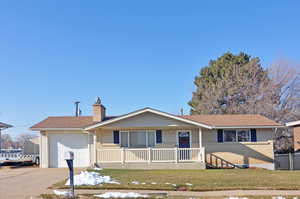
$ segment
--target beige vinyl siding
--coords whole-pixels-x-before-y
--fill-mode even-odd
[[[113,137],[113,130],[106,130],[102,129],[97,131],[97,148],[118,148],[121,146],[118,144],[114,144]]]
[[[272,129],[257,129],[257,139],[258,143],[260,141],[266,141],[273,140],[274,136],[274,130]]]
[[[207,161],[210,157],[210,154],[213,154],[229,162],[236,164],[260,164],[273,163],[274,157],[273,147],[273,143],[272,141],[268,141],[268,142],[236,143],[210,143],[205,145],[206,155]]]
[[[258,131],[256,132],[257,138],[257,142],[263,142],[271,140],[273,140],[273,129],[255,129]],[[218,143],[217,140],[217,130],[215,129],[212,130],[204,129],[201,131],[203,132],[202,139],[203,139],[203,143]]]
[[[122,128],[126,128],[135,127],[133,128],[142,127],[157,127],[180,126],[189,126],[193,127],[190,124],[173,119],[162,116],[152,113],[142,113],[142,114],[130,117],[131,118],[127,118],[120,121],[114,122],[115,123],[105,125],[105,127]]]
[[[261,164],[272,163],[274,159],[273,144],[273,129],[257,129],[257,142],[228,143],[217,143],[217,130],[208,130],[204,129],[203,132],[203,145],[207,154],[207,158],[209,158],[209,154],[213,154],[230,162],[236,164]]]
[[[159,148],[172,148],[176,147],[177,142],[176,139],[176,131],[174,130],[162,130],[162,142],[161,144],[157,144],[156,147]]]

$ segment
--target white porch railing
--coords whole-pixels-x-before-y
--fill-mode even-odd
[[[96,162],[101,163],[131,163],[135,162],[138,163],[149,162],[147,163],[156,162],[172,162],[176,163],[181,162],[205,162],[205,148],[123,148],[117,149],[97,149],[97,158]]]

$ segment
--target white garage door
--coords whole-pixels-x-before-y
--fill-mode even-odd
[[[49,134],[49,153],[50,151],[49,165],[52,169],[53,168],[67,167],[66,161],[64,160],[64,156],[65,152],[72,151],[74,152],[74,167],[85,167],[89,166],[89,160],[88,139],[88,135],[86,134],[72,134],[67,133],[63,134]]]

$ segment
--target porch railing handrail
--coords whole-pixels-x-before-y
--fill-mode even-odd
[[[121,163],[140,162],[146,162],[150,163],[153,162],[172,162],[176,163],[179,162],[205,162],[205,150],[203,147],[201,148],[154,148],[149,147],[147,148],[118,148],[96,149],[96,162],[103,163],[112,163],[117,162]]]

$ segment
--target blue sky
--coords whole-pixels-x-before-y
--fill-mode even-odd
[[[203,66],[207,65],[208,61],[217,57],[228,51],[236,53],[242,51],[260,57],[265,67],[274,61],[283,58],[296,62],[300,62],[300,1],[261,1],[257,0],[221,1],[176,1],[172,0],[158,1],[95,1],[9,1],[0,2],[0,66],[1,70],[0,99],[0,121],[15,125],[15,128],[4,131],[14,136],[29,132],[28,127],[50,115],[74,115],[74,100],[80,100],[83,115],[91,115],[91,105],[99,95],[107,109],[107,115],[117,115],[148,106],[177,114],[182,107],[188,114],[189,108],[187,104],[194,89],[193,80]]]

